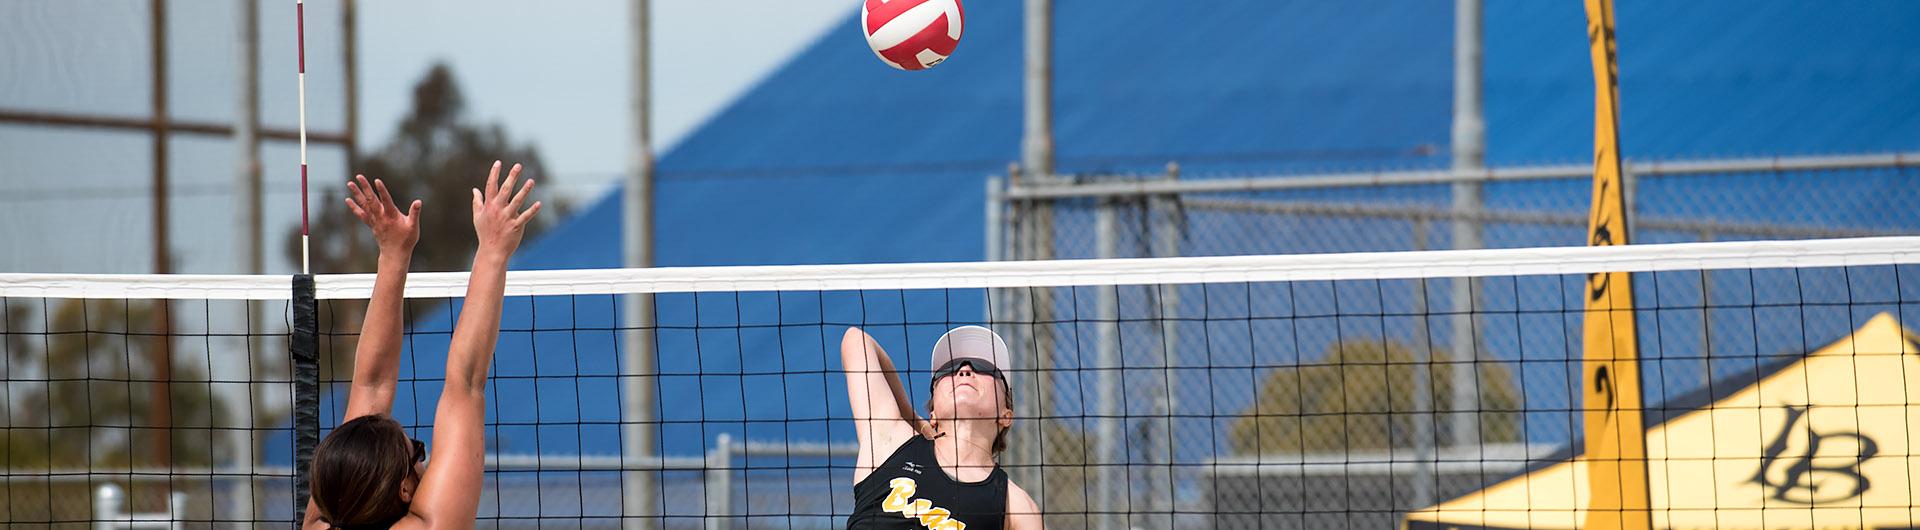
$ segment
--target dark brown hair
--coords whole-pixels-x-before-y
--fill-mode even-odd
[[[998,431],[991,445],[991,452],[996,457],[1005,451],[1007,446],[1006,438],[1010,427],[1002,427]],[[1010,383],[1004,380],[999,380],[1002,393],[1004,407],[1009,410],[1013,409],[1013,396]],[[931,415],[933,406],[931,395],[925,407]]]
[[[400,497],[404,481],[414,474],[413,448],[409,438],[399,423],[385,414],[357,417],[337,427],[315,448],[309,471],[311,496],[324,521],[335,527],[389,525],[405,516],[410,506]]]

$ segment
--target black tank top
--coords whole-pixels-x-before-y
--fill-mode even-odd
[[[971,483],[958,481],[948,475],[936,461],[932,440],[916,435],[900,447],[883,463],[854,487],[855,508],[848,520],[848,530],[999,530],[1004,529],[1008,502],[1008,476],[997,464],[984,481]]]

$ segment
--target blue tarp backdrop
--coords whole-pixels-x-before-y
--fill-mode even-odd
[[[658,266],[963,261],[984,259],[984,180],[1019,159],[1022,124],[1022,21],[1019,1],[969,2],[966,35],[954,58],[928,72],[898,72],[880,65],[858,36],[857,15],[839,25],[661,157],[654,224]],[[1184,178],[1349,169],[1446,168],[1452,100],[1452,4],[1447,2],[1099,2],[1057,1],[1055,139],[1061,173],[1150,173],[1179,160]],[[1920,2],[1621,2],[1618,11],[1623,142],[1628,158],[1651,159],[1903,151],[1920,141],[1920,34],[1906,27],[1920,18]],[[663,450],[670,455],[699,455],[720,432],[751,440],[852,441],[836,345],[845,324],[871,324],[901,366],[924,372],[932,340],[949,326],[977,322],[986,314],[981,292],[708,294],[659,298]],[[615,454],[620,450],[616,299],[593,296],[509,300],[494,369],[492,450],[500,453]],[[1591,157],[1593,103],[1584,14],[1576,2],[1493,1],[1486,6],[1486,108],[1489,164],[1580,163]],[[522,249],[516,270],[620,267],[621,194],[614,190]],[[394,409],[402,423],[429,425],[455,305],[419,320],[401,370],[420,381],[404,383]],[[1801,221],[1900,226],[1920,225],[1897,179],[1847,181],[1829,214]],[[1752,185],[1741,202],[1709,215],[1765,221],[1778,191]],[[1524,186],[1488,192],[1488,207],[1534,206],[1584,211],[1585,203],[1543,204]],[[1489,234],[1489,245],[1579,245],[1522,235]],[[908,377],[916,397],[926,392],[923,372]],[[1697,190],[1655,188],[1641,193],[1683,195]],[[1409,200],[1444,206],[1445,194]],[[327,412],[337,415],[345,395],[334,395]],[[1241,411],[1248,397],[1216,408]],[[1236,253],[1222,246],[1189,252]],[[1351,200],[1383,200],[1354,191]]]

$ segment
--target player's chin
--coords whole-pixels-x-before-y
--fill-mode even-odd
[[[989,396],[981,395],[962,395],[956,396],[955,403],[956,417],[970,418],[976,416],[990,418],[994,417],[1001,405]]]

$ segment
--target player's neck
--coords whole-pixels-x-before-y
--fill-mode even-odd
[[[981,420],[963,420],[943,422],[941,434],[934,439],[934,450],[943,467],[948,467],[957,473],[961,467],[991,469],[995,464],[991,450],[993,439],[999,432],[997,423],[989,418]]]

